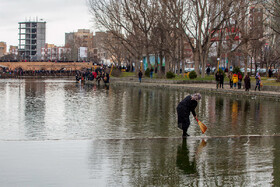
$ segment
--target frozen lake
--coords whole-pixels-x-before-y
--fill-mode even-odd
[[[208,128],[206,134],[202,135],[198,126],[191,116],[190,137],[184,141],[181,137],[181,132],[177,127],[176,107],[179,101],[189,94],[188,89],[184,92],[160,89],[133,88],[125,87],[82,85],[70,80],[53,79],[39,80],[0,79],[0,169],[0,186],[7,186],[178,186],[280,186],[280,122],[279,117],[280,103],[264,99],[245,99],[226,96],[204,95],[196,110],[200,120],[204,122]]]

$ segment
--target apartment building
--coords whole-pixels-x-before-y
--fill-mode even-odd
[[[1,41],[0,44],[0,57],[4,56],[5,54],[6,56],[7,48],[6,42]]]
[[[18,51],[21,58],[27,60],[40,60],[41,58],[41,49],[45,46],[46,32],[46,22],[40,21],[28,21],[26,22],[19,22],[19,42]]]
[[[9,54],[11,54],[17,56],[18,54],[18,46],[14,46],[10,45],[9,50]]]
[[[62,47],[58,47],[53,44],[46,44],[41,50],[41,60],[44,61],[69,61],[70,54],[71,50],[70,48]]]
[[[106,32],[96,32],[93,38],[93,59],[94,57],[95,61],[98,61],[102,63],[108,63],[109,54],[108,53],[105,49],[106,47],[106,42],[104,41],[108,40],[108,37],[112,37],[113,36]]]
[[[81,48],[84,52],[86,48],[87,53],[86,58],[85,58],[83,54],[83,59],[85,59],[89,57],[89,54],[92,50],[93,52],[93,33],[88,29],[78,29],[78,31],[76,32],[65,33],[65,47],[71,49],[71,56],[72,60],[81,60],[81,55],[80,57],[81,52]]]

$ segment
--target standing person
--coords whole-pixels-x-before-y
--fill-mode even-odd
[[[235,90],[236,88],[236,84],[238,81],[238,76],[235,72],[233,75],[232,81],[233,79],[233,84]]]
[[[242,83],[242,81],[243,77],[241,72],[238,72],[238,89],[241,89]]]
[[[250,78],[248,74],[247,74],[244,79],[245,91],[249,91],[249,90],[251,87]]]
[[[143,74],[140,68],[138,75],[139,79],[140,84],[141,82],[141,81]]]
[[[96,71],[93,71],[92,74],[94,79],[96,79],[97,75]]]
[[[223,88],[224,80],[224,75],[221,71],[220,74],[220,88],[224,89]]]
[[[210,75],[210,68],[209,65],[206,71],[208,76]]]
[[[105,72],[103,75],[103,80],[106,86],[107,82],[108,84],[109,82],[110,77],[108,73]]]
[[[220,82],[220,74],[218,70],[215,75],[216,83],[216,88],[218,89]]]
[[[188,127],[189,129],[190,121],[189,117],[191,111],[195,119],[197,119],[197,115],[196,114],[195,109],[197,106],[197,100],[198,102],[201,98],[201,94],[200,93],[196,93],[191,95],[190,95],[183,99],[178,105],[176,109],[177,110],[178,120],[178,128],[182,129],[183,130],[183,134],[182,137],[185,138],[190,135],[187,134]]]
[[[102,78],[102,75],[100,71],[98,71],[96,78],[96,80],[98,84],[99,86],[100,84],[100,82]]]
[[[153,68],[151,68],[150,73],[150,77],[152,80],[153,76]]]
[[[231,72],[229,72],[228,76],[231,90],[233,87],[233,73]]]
[[[270,66],[269,73],[269,77],[271,78],[273,73],[271,68]]]
[[[258,71],[255,77],[256,81],[256,85],[255,90],[256,92],[257,87],[260,92],[260,90],[261,78],[259,73]]]

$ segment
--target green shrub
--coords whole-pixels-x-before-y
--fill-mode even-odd
[[[172,72],[170,71],[166,73],[166,78],[169,79],[175,78],[175,74]]]
[[[238,72],[242,73],[241,72],[239,67],[234,67],[233,72],[233,74],[237,74]]]
[[[244,73],[242,73],[239,67],[234,67],[233,72],[234,75],[235,73],[238,74],[240,72],[244,78]]]
[[[197,78],[197,75],[195,71],[191,71],[189,74],[189,78],[192,79],[193,79]]]
[[[148,77],[150,76],[150,69],[148,67],[145,72],[145,76]]]

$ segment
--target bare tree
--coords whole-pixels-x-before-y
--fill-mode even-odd
[[[174,17],[174,20],[182,20],[177,22],[181,25],[177,28],[181,29],[187,39],[188,42],[191,47],[194,54],[195,64],[195,70],[199,75],[199,66],[202,70],[202,77],[206,76],[205,75],[205,70],[207,58],[208,58],[209,50],[213,43],[211,40],[222,27],[224,27],[226,21],[230,19],[235,13],[234,7],[238,7],[242,1],[236,0],[198,0],[182,1],[179,0],[175,1],[166,1],[168,9],[169,9],[170,15]],[[183,14],[177,14],[179,9]]]

